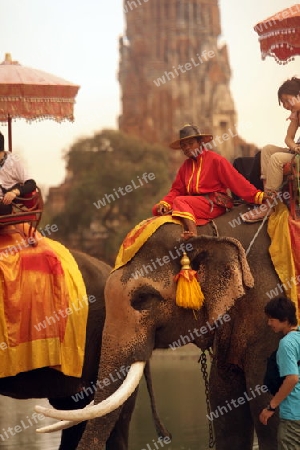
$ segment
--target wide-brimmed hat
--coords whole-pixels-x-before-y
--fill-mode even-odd
[[[173,149],[181,149],[180,145],[181,141],[186,139],[191,138],[201,137],[202,143],[206,143],[210,142],[213,138],[213,136],[209,134],[201,133],[197,127],[193,125],[189,124],[185,124],[183,128],[180,129],[179,134],[179,139],[173,142],[168,146]]]

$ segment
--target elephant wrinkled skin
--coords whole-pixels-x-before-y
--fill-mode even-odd
[[[210,393],[211,411],[220,411],[213,421],[217,450],[252,450],[254,428],[258,437],[260,450],[277,449],[276,438],[278,418],[276,413],[270,420],[268,426],[263,426],[258,419],[259,413],[270,399],[269,394],[261,391],[267,356],[277,347],[278,337],[268,328],[263,306],[270,300],[267,294],[279,282],[268,252],[270,242],[265,225],[258,235],[247,257],[243,249],[247,250],[260,224],[243,224],[231,226],[231,221],[247,210],[245,206],[241,206],[214,220],[220,237],[215,237],[215,227],[209,224],[198,228],[198,237],[186,241],[193,246],[188,253],[193,268],[198,271],[205,300],[203,307],[195,313],[191,310],[178,307],[175,302],[175,286],[174,275],[180,271],[180,257],[163,259],[171,253],[175,256],[181,244],[182,227],[174,224],[165,224],[154,233],[129,263],[115,271],[109,277],[105,288],[106,316],[103,334],[99,379],[103,380],[122,366],[129,366],[136,361],[148,361],[154,349],[168,348],[183,337],[193,335],[195,345],[203,349],[213,343],[214,356],[210,374]],[[120,414],[120,407],[105,416],[89,422],[79,446],[80,450],[99,450],[105,448],[105,441]],[[96,392],[95,403],[99,403],[114,392],[121,381]],[[216,322],[227,313],[227,320]],[[206,333],[205,328],[214,328]],[[157,264],[156,270],[153,263]]]

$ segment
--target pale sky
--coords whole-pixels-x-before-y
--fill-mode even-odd
[[[65,176],[65,163],[61,156],[78,138],[91,136],[104,128],[117,128],[117,122],[120,111],[120,92],[117,76],[119,60],[118,39],[123,32],[125,19],[123,13],[122,0],[39,0],[0,0],[0,62],[4,60],[5,53],[11,53],[13,59],[23,65],[44,71],[65,79],[81,86],[75,104],[75,123],[66,122],[59,124],[48,120],[29,124],[20,119],[13,122],[13,151],[21,154],[27,162],[32,176],[39,184],[54,186],[61,183]],[[256,23],[295,3],[288,0],[253,0],[246,2],[239,0],[220,0],[222,34],[221,39],[227,43],[232,73],[231,90],[238,115],[238,131],[243,138],[260,146],[270,143],[283,146],[289,112],[278,106],[277,97],[278,87],[288,78],[295,75],[300,76],[300,57],[286,65],[278,65],[272,57],[261,61],[258,37],[253,27]],[[7,137],[7,127],[0,123],[0,129]],[[133,9],[126,14],[135,14]],[[139,8],[143,7],[143,0],[141,0]]]

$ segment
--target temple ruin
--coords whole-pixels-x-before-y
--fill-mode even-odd
[[[119,120],[119,127],[121,131],[140,137],[152,143],[160,142],[167,145],[176,137],[179,129],[186,123],[197,124],[203,132],[210,132],[215,136],[214,144],[217,151],[230,160],[241,155],[241,141],[238,137],[236,127],[237,119],[234,102],[230,90],[231,72],[226,44],[220,45],[219,40],[221,32],[219,4],[217,0],[126,0],[123,4],[126,23],[126,31],[120,39],[120,54],[119,79],[121,90],[121,104],[122,110]]]

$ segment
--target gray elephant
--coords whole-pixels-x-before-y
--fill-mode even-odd
[[[144,363],[150,358],[154,349],[166,349],[189,342],[187,338],[200,348],[205,349],[212,345],[214,355],[210,375],[210,386],[211,420],[214,426],[217,450],[252,450],[254,429],[258,437],[260,450],[277,449],[276,438],[278,419],[276,414],[265,427],[258,420],[259,413],[271,398],[262,383],[267,357],[277,347],[278,339],[268,328],[263,307],[269,300],[270,293],[279,282],[268,252],[270,242],[265,225],[254,238],[261,224],[242,224],[239,215],[246,211],[246,206],[242,205],[204,226],[198,228],[198,237],[183,242],[181,238],[182,226],[170,223],[161,226],[138,251],[131,261],[113,272],[108,279],[105,290],[106,306],[106,318],[103,334],[99,380],[104,380],[121,367],[131,368],[123,384],[121,379],[114,385],[109,384],[105,389],[97,391],[94,406],[83,411],[58,411],[37,407],[37,410],[60,420],[79,420],[96,419],[89,422],[78,448],[82,450],[104,449],[106,440],[119,417],[122,403],[135,389],[143,372]],[[205,299],[203,307],[197,312],[175,305],[176,285],[174,277],[180,270],[180,255],[184,245],[194,269],[198,271],[201,286]],[[121,385],[120,389],[116,390],[116,384]],[[249,251],[246,259],[245,250]]]
[[[91,402],[94,392],[92,388],[97,379],[103,328],[105,317],[104,288],[106,280],[111,270],[110,266],[81,252],[73,251],[73,255],[77,262],[85,282],[88,296],[93,295],[97,301],[89,304],[88,321],[86,339],[86,349],[82,377],[78,378],[67,376],[56,370],[49,368],[43,368],[19,374],[15,376],[0,379],[0,394],[18,399],[37,398],[48,398],[50,402],[55,408],[64,409],[82,408]],[[107,450],[122,450],[127,447],[128,431],[131,413],[134,407],[134,397],[127,402],[120,419],[113,428],[112,432],[107,441]],[[86,423],[84,422],[63,431],[60,446],[60,450],[71,450],[76,449],[83,432]],[[74,395],[81,394],[75,400]]]

